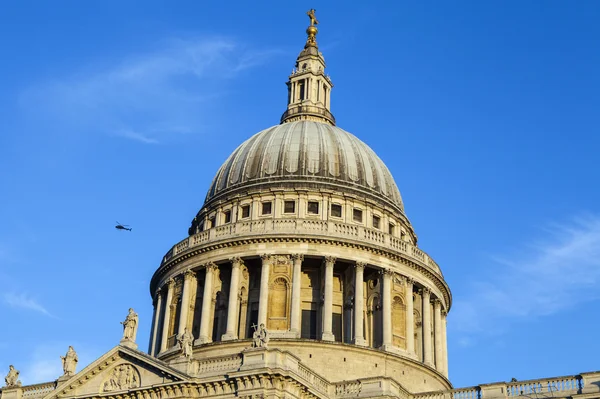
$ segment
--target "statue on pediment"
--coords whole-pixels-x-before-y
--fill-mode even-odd
[[[22,382],[18,379],[19,375],[19,371],[15,369],[13,365],[9,365],[9,371],[6,377],[5,378],[6,387],[9,388],[16,387],[20,387]]]
[[[134,308],[129,308],[129,312],[124,322],[120,322],[123,326],[124,330],[123,335],[123,340],[135,342],[138,324],[138,316],[133,309]]]
[[[256,325],[253,325],[253,326],[255,330],[253,334],[253,347],[258,348],[266,348],[269,341],[268,331],[265,327],[264,323],[261,323],[257,330]]]
[[[62,364],[63,368],[64,376],[71,376],[75,374],[77,362],[78,362],[78,358],[76,353],[72,346],[69,346],[68,350],[65,356],[61,356]]]
[[[194,338],[192,333],[185,327],[183,334],[182,332],[177,338],[178,343],[179,343],[183,356],[187,358],[191,358],[193,351],[193,344]]]

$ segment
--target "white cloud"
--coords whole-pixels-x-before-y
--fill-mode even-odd
[[[25,293],[18,293],[11,292],[9,293],[5,293],[3,297],[5,303],[10,307],[31,310],[41,313],[50,317],[54,317],[47,309],[36,300],[32,297]]]
[[[102,132],[127,138],[147,144],[156,144],[169,135],[201,130],[206,120],[214,120],[210,107],[214,99],[222,97],[228,90],[224,83],[248,69],[269,61],[272,56],[280,52],[273,50],[265,51],[248,48],[233,40],[219,37],[204,37],[200,39],[177,39],[162,43],[156,51],[134,55],[115,61],[100,69],[87,67],[84,71],[39,84],[24,91],[19,101],[24,111],[36,113],[37,120],[42,116],[58,123],[61,129],[82,132]]]
[[[465,333],[481,331],[487,325],[499,319],[507,320],[546,316],[574,307],[583,302],[593,301],[600,298],[600,217],[595,215],[579,217],[566,224],[553,224],[545,229],[546,238],[529,246],[520,253],[509,256],[493,258],[491,265],[486,265],[487,274],[472,283],[465,296],[456,298],[451,314],[452,320],[451,327]],[[492,325],[502,325],[500,322]]]

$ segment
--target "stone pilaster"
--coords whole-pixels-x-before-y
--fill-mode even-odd
[[[212,338],[209,334],[209,328],[211,321],[212,315],[211,309],[214,274],[218,267],[213,263],[208,263],[205,267],[206,274],[205,275],[204,290],[202,303],[202,307],[200,331],[200,335],[198,338],[199,343],[208,343],[212,341]]]
[[[162,291],[160,288],[156,291],[155,298],[155,303],[153,319],[152,335],[150,345],[149,354],[155,357],[157,348],[158,342],[157,343],[158,336],[160,313],[162,306]]]
[[[414,336],[415,332],[414,327],[415,327],[414,316],[414,301],[413,292],[414,282],[411,278],[406,278],[405,296],[406,308],[406,335],[407,343],[406,347],[408,352],[410,356],[416,356]]]
[[[260,290],[259,304],[258,315],[258,325],[264,324],[267,326],[268,298],[269,298],[268,288],[269,290],[270,265],[271,266],[272,259],[271,255],[261,255],[262,265],[261,271]]]
[[[366,264],[363,262],[357,262],[355,265],[355,273],[354,280],[355,278],[354,317],[354,336],[353,343],[362,346],[366,346],[367,343],[364,337],[364,323],[363,319],[364,311],[364,271]]]
[[[231,259],[232,264],[230,284],[229,297],[227,315],[227,322],[226,333],[221,337],[222,341],[233,340],[238,339],[236,322],[238,318],[238,302],[239,284],[241,268],[243,261],[238,257]]]
[[[197,283],[195,272],[188,270],[184,273],[183,280],[182,304],[179,321],[178,332],[181,335],[188,326],[188,318],[189,318],[192,289]]]
[[[304,258],[302,254],[295,254],[292,256],[293,260],[292,294],[291,305],[291,331],[295,333],[297,337],[300,337],[301,331],[301,277],[301,266]]]
[[[164,316],[163,321],[161,341],[160,352],[164,352],[167,348],[168,342],[169,327],[171,307],[175,285],[175,281],[171,278],[166,284],[167,288],[167,295],[166,299]]]
[[[334,341],[335,338],[332,331],[332,322],[333,300],[333,271],[336,258],[329,256],[325,257],[325,281],[324,288],[323,321],[322,341]]]
[[[424,363],[430,366],[433,366],[433,359],[431,333],[431,320],[430,297],[430,290],[425,287],[422,290],[422,304],[423,308],[422,317],[423,344],[424,356]]]
[[[382,294],[383,338],[383,344],[382,346],[384,350],[389,350],[392,346],[393,342],[392,337],[393,337],[392,328],[392,315],[391,292],[391,284],[393,271],[389,270],[383,270],[382,273]]]
[[[442,321],[441,325],[442,329],[442,335],[443,367],[443,371],[442,371],[445,376],[448,377],[448,363],[447,340],[447,312],[444,310],[442,310]]]

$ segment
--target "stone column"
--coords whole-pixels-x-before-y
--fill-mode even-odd
[[[292,256],[293,260],[293,269],[292,288],[291,311],[291,331],[295,333],[296,337],[300,337],[301,333],[301,277],[301,268],[303,260],[303,254],[295,254]]]
[[[430,366],[433,366],[433,360],[431,334],[431,322],[430,299],[430,290],[424,287],[422,290],[422,304],[423,308],[422,317],[423,342],[424,358],[424,363]]]
[[[258,325],[265,324],[267,327],[267,318],[268,306],[269,292],[268,294],[269,285],[270,267],[272,259],[271,260],[271,255],[261,255],[262,263],[261,273],[260,288],[259,305],[258,314]]]
[[[208,343],[212,341],[210,334],[209,327],[211,323],[212,314],[211,309],[214,274],[218,267],[213,263],[208,263],[205,267],[206,274],[205,275],[204,290],[202,302],[202,307],[200,331],[200,335],[198,338],[199,344]]]
[[[237,334],[236,321],[238,318],[238,296],[239,290],[240,270],[243,263],[240,257],[231,258],[232,265],[228,304],[226,333],[221,337],[222,341],[233,340],[238,338]]]
[[[415,327],[414,318],[414,303],[413,292],[414,280],[406,277],[406,285],[405,289],[406,301],[406,326],[407,352],[412,356],[416,355],[415,349],[414,338],[414,325]]]
[[[178,334],[182,334],[184,330],[188,325],[188,319],[190,311],[191,293],[193,286],[197,284],[196,276],[194,272],[188,269],[184,274],[183,280],[182,301],[182,305],[179,322],[178,330]]]
[[[324,294],[323,319],[322,340],[327,341],[334,341],[335,339],[332,330],[332,321],[333,299],[333,271],[336,258],[328,255],[325,259],[325,281],[324,288],[325,290]]]
[[[434,308],[434,333],[435,345],[434,343],[435,351],[435,366],[438,371],[443,372],[443,355],[442,338],[441,315],[441,301],[436,298],[433,300]]]
[[[391,280],[393,272],[389,270],[382,270],[383,278],[382,290],[383,332],[383,349],[388,349],[392,346],[393,342],[392,337],[392,315],[391,292]]]
[[[363,319],[364,309],[364,269],[366,265],[364,262],[356,262],[355,267],[355,289],[354,291],[355,295],[354,300],[354,338],[353,343],[357,345],[366,346],[367,343],[364,337],[364,323]]]
[[[168,340],[171,305],[175,283],[171,277],[167,283],[167,295],[166,299],[164,316],[163,321],[161,341],[160,352],[164,352],[167,348]]]
[[[150,345],[149,353],[152,357],[156,355],[157,345],[158,331],[159,327],[160,313],[162,305],[162,293],[160,288],[156,290],[155,300],[155,304],[153,320],[152,335]]]
[[[442,340],[443,362],[443,373],[447,378],[448,376],[448,363],[447,340],[447,329],[446,331],[447,323],[447,312],[444,310],[442,310],[442,321],[441,325],[442,329]]]

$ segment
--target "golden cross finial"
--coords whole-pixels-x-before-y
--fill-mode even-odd
[[[310,9],[307,13],[310,19],[310,25],[313,26],[318,24],[319,23],[315,16],[315,9]]]

